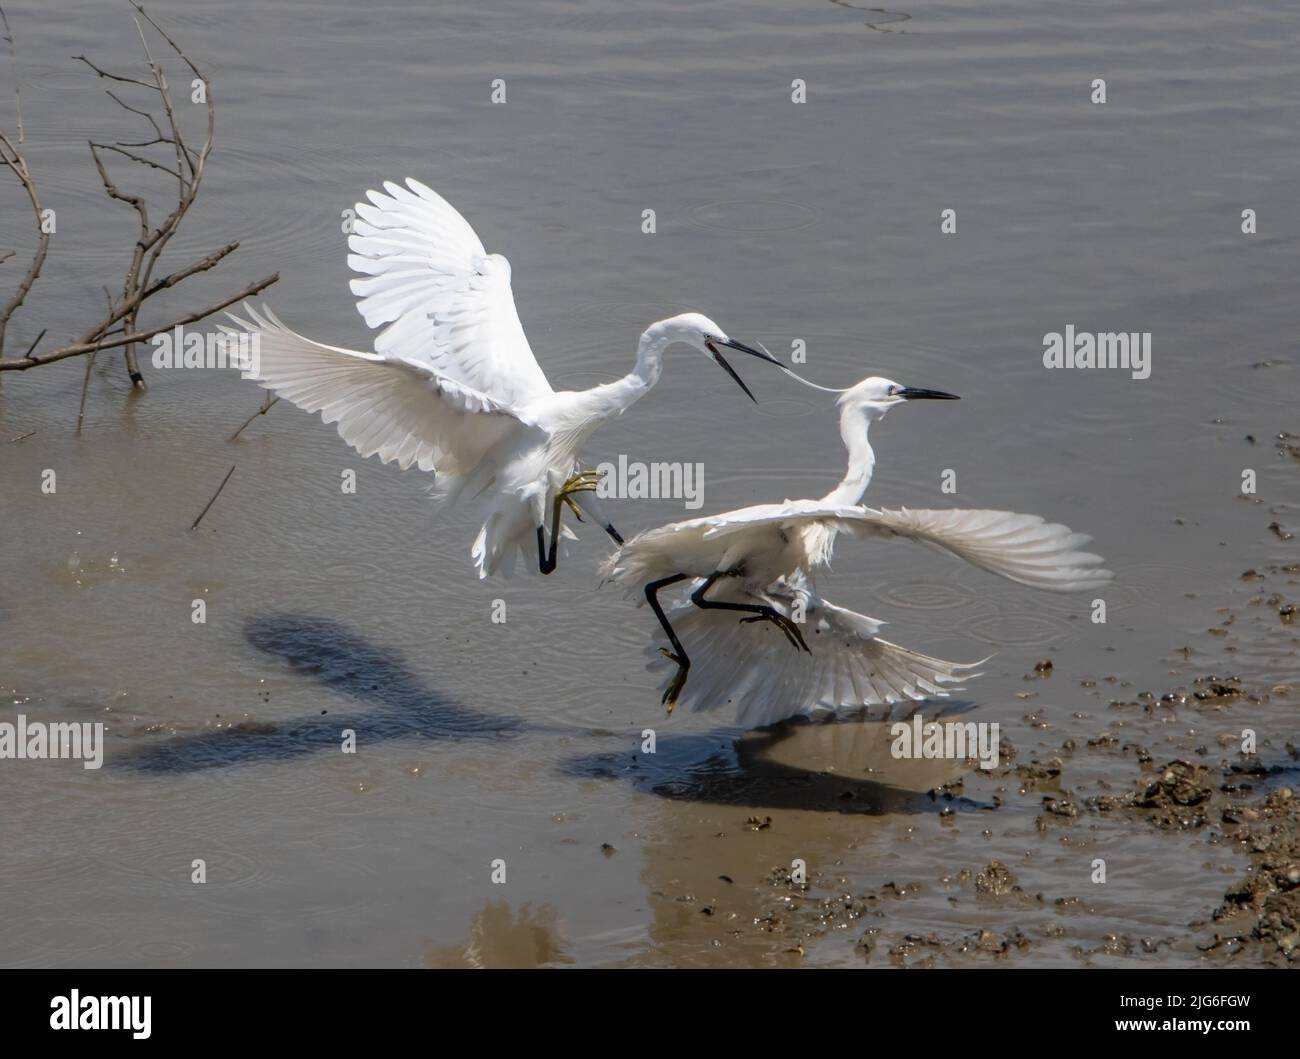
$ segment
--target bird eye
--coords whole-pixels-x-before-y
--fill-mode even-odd
[[[887,393],[888,396],[896,396],[900,392],[902,388],[898,385],[894,384],[889,387]]]

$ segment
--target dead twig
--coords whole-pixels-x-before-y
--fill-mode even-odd
[[[10,64],[15,82],[16,132],[13,141],[5,134],[0,132],[0,163],[14,173],[23,189],[33,210],[38,238],[33,260],[14,294],[0,309],[0,357],[3,356],[6,329],[12,316],[23,303],[40,274],[48,253],[50,234],[47,230],[36,186],[24,154],[25,130],[23,122],[21,99],[21,79],[18,73],[14,39],[4,12],[0,7],[0,25],[9,52]]]
[[[91,373],[97,352],[93,352],[88,356],[85,370],[77,420],[76,434],[80,435],[82,431],[85,410]],[[113,295],[105,285],[103,289],[110,312],[113,307]]]
[[[20,358],[0,358],[0,371],[11,370],[25,370],[38,366],[105,349],[118,348],[127,344],[146,341],[154,335],[172,330],[176,327],[195,322],[258,293],[278,280],[278,273],[254,283],[210,306],[174,319],[164,324],[149,327],[128,334],[124,333],[104,337],[96,341],[75,343],[61,348]]]
[[[89,383],[92,369],[97,352],[93,352],[87,357],[77,420],[76,433],[79,436],[82,432]]]
[[[259,416],[265,415],[273,405],[277,403],[280,398],[267,391],[264,396],[262,405],[259,409],[246,419],[242,425],[228,438],[228,441],[235,441],[243,431]]]
[[[236,465],[232,465],[215,492],[193,523],[190,528],[191,532],[196,529],[203,518],[207,513],[223,490],[236,469]]]
[[[198,196],[213,144],[215,110],[207,78],[137,0],[130,0],[149,75],[140,77],[104,69],[84,55],[74,56],[100,78],[131,91],[143,90],[152,94],[152,104],[131,104],[111,88],[105,94],[122,110],[148,123],[147,138],[88,141],[91,158],[107,196],[129,207],[137,216],[138,230],[120,290],[103,315],[74,342],[37,354],[34,346],[22,357],[4,356],[4,329],[40,275],[50,244],[50,233],[40,231],[35,258],[13,296],[0,310],[0,371],[22,370],[107,349],[122,348],[133,386],[144,385],[135,347],[162,332],[197,321],[261,291],[279,279],[276,272],[197,312],[185,313],[157,326],[140,324],[140,312],[150,298],[218,265],[239,247],[237,240],[186,266],[162,274],[160,259]],[[206,127],[201,145],[189,143],[179,120],[163,64],[155,57],[150,35],[160,38],[176,59],[187,68],[206,108]],[[173,204],[163,219],[154,225],[145,194],[121,186],[109,166],[110,159],[148,173],[161,173],[175,183]],[[35,181],[23,151],[24,130],[19,95],[15,137],[0,132],[0,164],[15,174],[25,192],[41,229],[43,215]],[[0,16],[16,77],[16,57],[12,34],[0,8]],[[79,425],[84,415],[84,387]],[[13,254],[0,255],[0,263]]]
[[[47,331],[49,329],[43,329],[32,342],[29,346],[25,356],[29,357],[37,344]]]

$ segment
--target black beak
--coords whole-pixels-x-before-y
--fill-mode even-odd
[[[961,399],[957,396],[946,392],[930,389],[910,387],[902,387],[895,391],[895,396],[910,400],[921,399],[954,400]]]
[[[779,361],[769,353],[755,349],[732,339],[707,339],[705,344],[719,365],[741,388],[749,398],[757,404],[757,400],[744,382],[723,357],[717,347],[718,344],[779,365]]]
[[[778,359],[764,349],[756,349],[737,341],[730,339],[724,340],[715,340],[727,347],[775,364],[781,364]]]

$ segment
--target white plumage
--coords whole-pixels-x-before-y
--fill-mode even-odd
[[[733,580],[720,581],[710,594],[713,599],[770,606],[789,620],[797,614],[796,603],[802,605],[802,634],[810,650],[794,650],[779,630],[768,623],[739,624],[735,612],[698,608],[687,599],[675,602],[666,614],[692,660],[689,675],[675,702],[688,710],[707,711],[735,705],[737,723],[750,727],[770,725],[793,716],[822,717],[875,705],[944,696],[962,680],[977,675],[974,666],[950,662],[901,647],[877,635],[885,623],[823,600],[802,574],[758,590]],[[651,669],[671,673],[674,666],[655,645],[646,647]]]
[[[661,622],[674,650],[654,650],[654,666],[677,667],[663,697],[670,710],[679,701],[699,711],[734,703],[741,723],[764,726],[794,715],[809,716],[947,693],[951,685],[971,675],[974,666],[928,657],[879,638],[880,621],[828,603],[816,590],[812,573],[829,563],[837,534],[847,532],[859,537],[896,537],[923,543],[1025,586],[1056,591],[1093,590],[1111,579],[1099,556],[1078,550],[1090,539],[1037,516],[990,510],[884,510],[860,506],[874,466],[874,454],[867,439],[869,424],[904,399],[952,397],[941,392],[904,387],[885,379],[870,378],[842,393],[841,434],[850,455],[843,480],[821,500],[787,500],[669,524],[637,535],[604,563],[603,575],[658,607],[657,592],[688,580],[690,598],[662,613]],[[738,607],[748,612],[738,621]]]
[[[255,364],[243,374],[307,411],[320,413],[359,454],[435,473],[435,493],[449,505],[464,494],[482,500],[485,518],[471,552],[480,577],[510,572],[518,554],[537,549],[541,572],[554,570],[559,537],[573,535],[559,525],[562,500],[579,507],[621,542],[593,495],[594,481],[578,474],[581,449],[600,423],[625,411],[659,380],[664,350],[676,343],[688,344],[725,369],[744,388],[716,347],[726,346],[766,360],[775,358],[729,338],[714,322],[691,312],[652,324],[641,336],[634,369],[620,380],[584,391],[554,391],[531,351],[514,305],[509,262],[499,254],[488,254],[470,225],[450,204],[420,182],[409,178],[405,187],[389,182],[358,205],[348,265],[361,276],[350,283],[367,325],[380,329],[373,354],[325,345],[294,332],[265,307],[230,319],[257,339]],[[549,555],[544,541],[548,514],[551,518]]]
[[[410,190],[388,181],[384,186],[387,194],[368,190],[369,203],[356,203],[357,218],[349,242],[348,267],[361,276],[349,284],[368,327],[384,328],[374,341],[379,354],[425,361],[436,371],[517,408],[554,393],[530,347],[514,305],[509,262],[500,254],[488,254],[468,222],[436,192],[415,180],[408,180]]]

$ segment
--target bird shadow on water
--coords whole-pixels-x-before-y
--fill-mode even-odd
[[[788,723],[742,733],[733,728],[658,738],[655,753],[606,752],[571,757],[560,765],[565,774],[586,779],[614,779],[666,799],[704,804],[871,815],[937,813],[946,806],[963,811],[993,807],[963,796],[951,797],[932,792],[969,771],[969,767],[953,760],[896,762],[890,755],[890,723],[908,718],[908,713],[883,721],[846,720],[816,723]],[[943,714],[966,712],[974,704],[945,702]],[[856,776],[870,765],[880,779]]]
[[[342,729],[353,729],[361,743],[414,738],[441,741],[490,740],[517,735],[528,726],[519,720],[449,702],[408,668],[400,654],[370,642],[337,622],[311,615],[256,616],[245,621],[244,638],[256,649],[280,659],[333,695],[349,697],[365,708],[290,718],[270,724],[246,724],[190,735],[182,735],[122,755],[125,766],[144,772],[184,772],[270,761],[284,761],[339,748]]]

